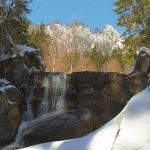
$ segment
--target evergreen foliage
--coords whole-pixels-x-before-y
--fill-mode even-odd
[[[121,26],[126,28],[126,32],[125,30],[124,35],[128,36],[128,37],[125,41],[126,46],[128,46],[125,48],[129,48],[129,46],[131,50],[137,49],[141,42],[141,40],[143,36],[143,30],[145,30],[146,24],[146,20],[148,20],[150,3],[150,0],[118,0],[113,4],[117,7],[116,8],[114,11],[119,17],[117,21],[117,25],[120,26]]]
[[[52,41],[52,40],[49,34],[47,32],[46,34],[45,26],[47,26],[43,24],[43,21],[40,26],[37,30],[33,29],[30,35],[30,41],[34,46],[38,46],[41,50],[42,51],[42,55],[45,55],[48,51],[49,48]]]
[[[87,57],[89,57],[95,66],[96,67],[96,71],[100,71],[102,66],[105,62],[109,60],[110,57],[108,53],[107,52],[103,54],[102,55],[102,51],[98,48],[97,48],[96,44],[95,47],[91,50],[87,52],[88,51],[85,52]]]
[[[14,43],[20,44],[27,43],[28,35],[28,29],[30,21],[28,20],[26,15],[31,13],[31,9],[28,8],[28,4],[32,2],[32,0],[1,0],[0,5],[0,43],[0,47],[13,47],[14,45]]]
[[[149,43],[150,39],[150,6],[147,11],[147,16],[145,20],[145,27],[140,33],[142,36],[140,43],[142,46],[148,46],[146,47],[150,48],[150,41]]]
[[[150,0],[118,0],[113,4],[117,7],[116,8],[114,11],[118,16],[117,25],[120,26],[127,28],[123,35],[126,37],[125,40],[124,44],[125,46],[123,50],[115,51],[113,51],[112,57],[116,59],[120,62],[122,67],[124,68],[126,64],[133,65],[135,52],[140,49],[141,46],[150,47],[149,40],[150,42],[150,12]]]

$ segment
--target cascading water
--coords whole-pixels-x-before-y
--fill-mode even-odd
[[[49,74],[45,76],[44,83],[45,90],[44,95],[44,97],[41,104],[39,108],[39,115],[41,115],[49,112],[61,110],[65,110],[66,93],[67,85],[67,75],[63,73],[49,73]]]
[[[33,116],[32,107],[30,103],[31,102],[34,90],[37,86],[37,84],[31,84],[33,85],[29,84],[31,85],[27,85],[27,89],[26,98],[27,109],[22,116],[22,120],[25,121],[33,120],[34,114]],[[36,82],[38,80],[38,76],[36,74],[35,78]]]
[[[26,101],[27,105],[27,109],[22,116],[22,122],[18,130],[18,134],[16,135],[15,142],[11,145],[8,147],[22,147],[24,146],[22,136],[22,132],[25,127],[31,124],[33,124],[37,122],[37,120],[40,121],[40,117],[47,117],[42,115],[48,114],[50,116],[55,115],[58,113],[62,113],[61,109],[62,110],[65,110],[66,106],[65,105],[66,99],[67,81],[67,75],[63,73],[49,73],[45,75],[43,86],[45,87],[44,96],[41,103],[39,107],[39,112],[38,114],[39,118],[34,119],[34,117],[32,111],[31,102],[34,90],[37,87],[38,75],[35,76],[35,83],[33,84],[28,84],[28,80],[29,76],[28,76],[25,80],[24,86],[27,88]],[[31,72],[29,72],[29,75],[30,75]],[[3,149],[5,150],[5,148]]]
[[[28,84],[28,80],[31,73],[32,73],[32,69],[28,68],[28,73],[27,77],[24,78],[23,86],[25,86],[27,90],[25,99],[27,106],[27,110],[23,113],[22,117],[22,121],[27,121],[32,120],[34,116],[32,111],[32,107],[30,103],[31,102],[34,90],[37,86],[37,84],[36,84],[38,80],[38,75],[35,75],[35,83],[33,84]]]

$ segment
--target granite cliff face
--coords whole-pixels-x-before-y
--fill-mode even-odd
[[[63,73],[54,73],[44,72],[42,69],[34,68],[33,64],[26,60],[29,63],[27,67],[22,60],[16,57],[1,61],[1,69],[4,71],[0,73],[0,108],[0,119],[2,123],[0,126],[1,131],[0,136],[1,141],[0,146],[8,144],[15,140],[15,138],[19,125],[26,121],[26,126],[18,131],[18,137],[24,140],[23,145],[14,145],[17,146],[26,146],[43,142],[81,137],[91,132],[100,127],[117,115],[124,107],[130,98],[144,89],[147,85],[147,75],[149,71],[149,64],[147,67],[147,62],[149,62],[149,55],[144,51],[138,55],[134,69],[134,71],[128,75],[111,72],[110,73],[100,72],[76,72],[67,75]],[[141,66],[141,62],[145,64],[144,71]],[[28,137],[33,137],[31,141]],[[51,137],[47,136],[51,133]],[[8,116],[10,117],[3,117]]]

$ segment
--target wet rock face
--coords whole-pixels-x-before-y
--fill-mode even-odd
[[[73,73],[71,79],[70,83],[71,85],[72,96],[70,98],[71,101],[70,108],[77,108],[75,107],[82,108],[90,108],[94,106],[92,106],[93,96],[94,96],[96,92],[100,92],[108,86],[116,79],[119,81],[123,80],[127,75],[123,74],[114,73],[96,72],[75,72],[77,73]]]
[[[124,107],[130,99],[131,97],[140,92],[147,86],[147,79],[143,78],[141,74],[139,73],[135,73],[129,76],[123,74],[111,73],[106,73],[98,72],[100,73],[85,72],[81,72],[79,73],[73,73],[72,82],[72,89],[73,93],[71,99],[71,103],[70,108],[88,108],[92,114],[93,118],[94,125],[94,129],[96,129],[100,127],[116,116]]]
[[[37,122],[36,121],[27,126],[23,131],[23,137],[25,146],[33,145],[35,144],[47,142],[52,141],[56,141],[69,139],[81,137],[90,133],[93,131],[93,123],[91,114],[88,109],[87,109],[81,108],[83,109],[76,109],[69,111],[68,112],[53,116],[54,117],[48,117],[44,119],[42,119]]]
[[[0,144],[1,146],[4,145],[8,144],[14,141],[15,139],[15,138],[19,124],[20,124],[20,117],[21,119],[20,112],[18,106],[16,102],[13,102],[7,98],[4,92],[0,91]]]

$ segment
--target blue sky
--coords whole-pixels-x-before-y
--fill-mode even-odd
[[[46,24],[58,21],[64,24],[69,23],[67,24],[71,24],[73,21],[84,22],[85,25],[89,26],[89,28],[94,28],[98,27],[102,30],[104,28],[106,24],[109,24],[116,28],[119,33],[123,33],[125,29],[121,27],[118,27],[116,21],[118,16],[113,12],[114,7],[113,4],[114,0],[33,0],[33,2],[28,6],[33,9],[32,13],[28,17],[33,23],[40,24],[42,20],[45,24]]]

